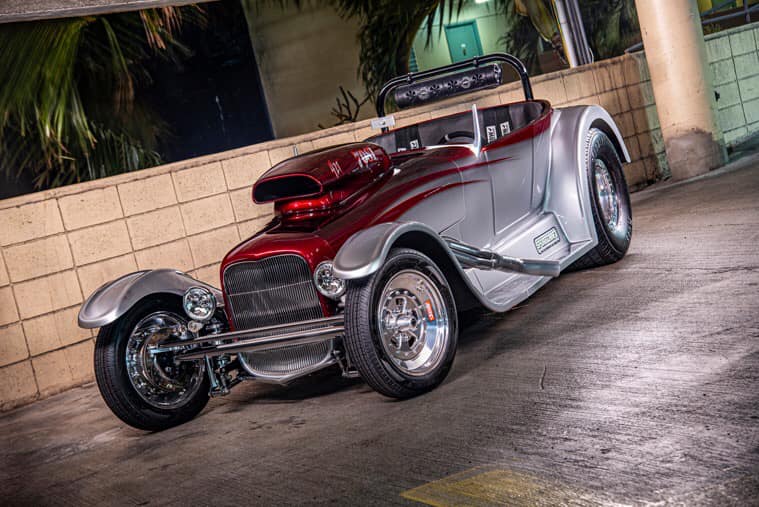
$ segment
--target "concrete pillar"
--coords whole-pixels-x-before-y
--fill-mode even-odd
[[[673,179],[683,179],[704,173],[724,163],[725,153],[721,133],[715,119],[716,106],[698,8],[695,0],[636,0],[638,16],[666,151],[667,158]]]

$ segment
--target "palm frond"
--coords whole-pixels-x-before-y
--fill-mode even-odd
[[[160,163],[161,159],[157,151],[159,139],[167,135],[166,125],[137,100],[139,88],[151,83],[151,78],[144,64],[152,56],[158,54],[170,59],[188,51],[175,38],[185,15],[200,24],[205,19],[197,9],[165,8],[134,13],[4,25],[0,26],[0,127],[0,171],[14,176],[25,170],[32,174],[37,188],[46,188],[143,168]]]
[[[92,126],[98,140],[96,146],[87,154],[86,163],[89,179],[95,179],[114,175],[160,164],[162,159],[158,152],[149,148],[139,139],[134,137],[123,131],[114,130],[102,125],[97,124]]]
[[[0,90],[0,126],[4,148],[0,156],[0,167],[11,175],[20,169],[8,164],[22,159],[14,148],[6,146],[14,140],[8,137],[15,132],[22,144],[34,139],[34,153],[38,153],[36,166],[53,166],[58,163],[64,163],[68,156],[68,145],[84,149],[94,141],[76,84],[75,66],[82,30],[90,21],[86,19],[75,20],[56,21],[30,25],[12,25],[0,31],[0,82],[4,83]]]
[[[580,3],[580,7],[588,37],[597,59],[609,58],[623,53],[626,48],[640,41],[640,29],[637,14],[633,0],[586,0]]]

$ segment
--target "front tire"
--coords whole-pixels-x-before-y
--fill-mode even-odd
[[[607,135],[600,130],[594,128],[589,131],[587,142],[587,164],[586,171],[594,226],[598,237],[598,244],[591,250],[569,267],[569,271],[602,266],[619,261],[626,253],[630,245],[632,233],[632,222],[631,203],[621,161],[615,147]]]
[[[168,297],[143,299],[111,325],[101,328],[96,341],[94,363],[97,384],[104,400],[113,413],[124,422],[138,429],[150,431],[160,431],[189,421],[202,411],[209,399],[209,382],[203,361],[173,363],[173,353],[167,352],[152,357],[148,351],[148,345],[155,345],[179,339],[176,334],[161,334],[160,329],[185,325],[187,321],[179,300]]]
[[[346,295],[345,344],[349,357],[363,378],[374,390],[388,397],[404,399],[419,395],[433,389],[445,379],[452,365],[456,350],[458,333],[457,313],[453,296],[444,275],[430,258],[417,251],[409,249],[393,249],[381,269],[367,278],[349,282]]]

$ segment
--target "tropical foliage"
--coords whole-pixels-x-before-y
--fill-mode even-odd
[[[165,123],[141,99],[141,92],[152,82],[146,63],[157,56],[175,62],[187,51],[175,38],[189,12],[192,21],[203,21],[199,10],[164,8],[115,15],[0,25],[0,134],[0,172],[16,175],[22,171],[32,174],[37,188],[48,188],[161,164],[160,142],[167,134]],[[417,32],[425,29],[428,43],[432,40],[434,19],[454,20],[468,0],[242,0],[249,8],[272,4],[299,6],[308,3],[333,5],[342,16],[359,20],[359,73],[367,87],[367,98],[360,101],[351,96],[338,97],[335,115],[340,123],[354,119],[360,106],[389,78],[408,72],[409,55]],[[491,6],[504,15],[504,49],[522,58],[534,72],[537,65],[537,44],[542,37],[557,48],[555,22],[550,13],[550,0],[493,0]],[[634,0],[582,0],[581,6],[592,45],[598,59],[619,54],[637,34]]]
[[[433,15],[436,9],[444,9],[445,3],[427,0],[411,1],[383,0],[336,0],[338,11],[342,16],[353,17],[360,19],[359,38],[360,47],[359,60],[359,72],[370,96],[375,96],[384,82],[394,76],[408,72],[408,63],[414,39],[419,28],[426,21],[431,32]]]
[[[506,51],[518,57],[526,66],[531,75],[536,75],[539,70],[538,53],[537,49],[540,41],[542,39],[552,44],[560,59],[563,59],[563,55],[555,19],[551,11],[550,0],[516,0],[509,5],[500,5],[501,10],[504,16],[505,26],[504,34],[499,40],[503,45]]]
[[[32,172],[36,188],[48,188],[156,165],[162,161],[156,149],[166,126],[139,98],[139,91],[152,81],[144,63],[156,55],[169,59],[174,58],[184,50],[174,37],[182,22],[181,12],[173,7],[134,13],[4,25],[0,26],[0,123],[0,171],[15,175],[23,171]]]
[[[361,111],[361,107],[369,101],[370,97],[367,95],[361,100],[357,99],[353,93],[340,85],[339,87],[340,95],[335,99],[336,106],[331,109],[331,114],[337,121],[332,126],[337,126],[355,122],[357,121]],[[329,127],[322,124],[318,124],[319,128],[323,129]]]
[[[608,58],[622,54],[625,49],[640,41],[639,24],[635,7],[633,0],[584,0],[579,3],[588,39],[597,60]]]
[[[326,4],[334,6],[342,16],[359,20],[359,72],[370,96],[375,96],[382,84],[390,78],[408,72],[408,64],[413,41],[420,28],[426,30],[428,45],[432,39],[435,19],[454,20],[466,4],[473,0],[416,0],[412,1],[384,0],[242,0],[248,8],[257,9],[264,5],[285,5]],[[561,48],[551,0],[494,0],[490,3],[496,11],[504,16],[503,42],[506,50],[522,59],[531,71],[537,70],[537,49],[540,38],[550,43],[560,52]],[[599,59],[621,54],[629,40],[637,35],[637,21],[633,0],[581,0],[580,5],[595,53]]]
[[[468,0],[421,0],[400,2],[396,0],[326,0],[334,5],[342,16],[356,18],[360,21],[359,34],[360,49],[359,58],[359,72],[370,96],[375,96],[384,82],[391,78],[409,72],[408,64],[413,42],[421,27],[426,31],[427,45],[431,43],[434,27],[435,19],[452,20],[461,12]],[[494,0],[494,8],[501,13],[514,12],[515,6],[514,0]],[[442,23],[438,27],[442,31]]]

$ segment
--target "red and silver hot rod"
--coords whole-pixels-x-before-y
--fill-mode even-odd
[[[221,291],[169,268],[129,274],[99,288],[82,306],[78,323],[85,328],[100,328],[95,351],[96,380],[107,405],[125,422],[140,429],[159,430],[188,421],[202,410],[210,396],[223,394],[243,380],[284,383],[336,364],[345,375],[359,375],[375,390],[389,397],[409,398],[433,389],[444,380],[454,361],[459,330],[457,312],[478,305],[499,313],[512,308],[565,269],[597,266],[619,260],[629,247],[632,228],[630,201],[621,165],[630,159],[619,132],[609,114],[597,105],[554,109],[546,100],[535,100],[524,65],[511,55],[497,54],[392,79],[379,93],[377,126],[383,131],[365,141],[313,151],[276,164],[253,185],[253,198],[258,203],[274,203],[275,217],[265,228],[230,251],[221,264]],[[501,83],[501,63],[514,67],[521,78],[526,100],[450,115],[395,129],[383,109],[390,98],[398,109]]]

